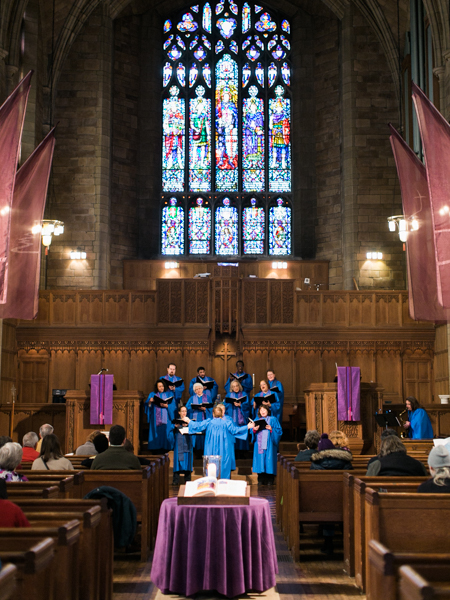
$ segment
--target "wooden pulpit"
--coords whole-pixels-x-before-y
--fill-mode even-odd
[[[86,439],[90,433],[96,430],[103,431],[109,431],[112,425],[90,425],[90,390],[67,390],[66,397],[66,453],[75,452],[76,448],[85,443]],[[139,451],[139,426],[140,404],[144,397],[143,392],[135,390],[129,391],[118,390],[113,392],[113,425],[121,425],[125,428],[127,437],[133,444],[136,455]]]
[[[374,383],[361,383],[361,421],[338,421],[337,414],[337,383],[312,383],[305,391],[305,399],[307,430],[316,430],[320,433],[329,433],[334,430],[339,430],[345,433],[349,440],[350,448],[354,454],[369,453],[375,453],[379,445],[379,431],[373,415],[383,407],[383,389]]]

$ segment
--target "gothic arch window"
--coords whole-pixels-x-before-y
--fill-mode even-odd
[[[292,225],[291,198],[292,183],[291,166],[291,107],[290,22],[276,11],[248,2],[238,3],[233,0],[217,0],[191,6],[167,19],[163,24],[162,119],[162,193],[161,254],[243,256],[291,255],[291,231]],[[270,219],[281,193],[283,217],[277,213],[276,218],[283,225],[275,227]],[[275,235],[281,236],[281,228],[287,232],[287,240],[271,239]]]

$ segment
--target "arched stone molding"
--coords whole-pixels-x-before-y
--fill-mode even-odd
[[[445,61],[444,53],[450,48],[449,15],[449,10],[448,3],[444,0],[423,0],[423,2],[427,15],[430,20],[430,24],[435,55],[435,61],[436,67],[444,65]]]
[[[10,66],[15,67],[17,72],[19,67],[20,55],[20,48],[21,46],[20,41],[22,22],[28,2],[28,0],[17,0],[13,5],[10,15],[8,30],[7,48],[9,53],[8,62]]]

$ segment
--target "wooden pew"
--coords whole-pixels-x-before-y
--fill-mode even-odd
[[[55,545],[52,539],[46,538],[36,539],[32,537],[26,538],[0,538],[0,559],[2,563],[10,562],[17,567],[17,585],[14,600],[30,600],[30,598],[53,600],[61,597],[53,589],[53,580],[50,574],[53,562]]]
[[[39,481],[43,480],[52,482],[52,485],[57,485],[57,482],[67,480],[67,478],[72,478],[70,483],[66,483],[62,490],[60,485],[60,492],[62,492],[66,498],[81,498],[81,486],[84,481],[84,471],[51,470],[51,471],[46,470],[44,471],[37,470],[31,471],[18,471],[18,473],[27,477],[29,481]]]
[[[49,575],[53,579],[52,585],[55,590],[65,590],[64,596],[66,600],[79,600],[79,556],[80,522],[74,519],[69,521],[65,519],[55,522],[49,519],[44,523],[35,523],[30,514],[26,516],[30,522],[31,528],[0,528],[0,542],[17,540],[21,538],[39,540],[50,537],[55,543],[55,555]]]
[[[8,482],[7,487],[8,499],[15,503],[20,498],[26,497],[28,498],[55,499],[60,497],[60,491],[58,486],[53,485],[47,486],[43,486],[40,484],[35,485],[34,483],[26,482]]]
[[[423,566],[417,570],[409,566],[404,566],[400,568],[400,600],[450,600],[450,591],[449,572],[450,562],[447,565]]]
[[[2,565],[2,568],[0,570],[0,600],[12,600],[16,597],[17,580],[16,582],[17,574],[17,568],[12,564],[8,564]]]
[[[69,498],[73,496],[74,490],[74,475],[68,475],[67,470],[62,477],[58,476],[47,475],[43,472],[35,471],[39,474],[28,478],[28,482],[9,482],[9,484],[13,484],[17,487],[26,484],[31,490],[33,487],[47,486],[45,487],[56,486],[59,488],[59,494],[61,498]]]
[[[434,553],[437,549],[450,550],[450,536],[447,524],[450,520],[450,497],[445,494],[389,493],[380,493],[368,487],[365,492],[366,561],[366,584],[368,589],[371,585],[370,574],[368,560],[368,544],[370,540],[378,541],[394,552],[410,552],[413,543],[414,552],[421,553]]]
[[[381,598],[384,600],[397,600],[400,596],[399,592],[400,568],[404,565],[408,565],[421,572],[423,569],[434,568],[440,569],[446,567],[447,581],[450,581],[450,553],[441,554],[437,553],[415,553],[413,544],[410,552],[393,552],[375,540],[371,540],[368,545],[369,551],[370,589],[367,590],[367,598],[376,599]]]

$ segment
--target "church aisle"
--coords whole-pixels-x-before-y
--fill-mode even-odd
[[[303,548],[302,553],[302,562],[295,565],[286,546],[282,534],[274,524],[279,571],[276,588],[269,590],[263,594],[248,594],[238,597],[249,600],[296,600],[303,594],[310,600],[350,600],[355,597],[365,600],[365,596],[361,595],[353,580],[344,573],[341,546],[338,535],[336,556],[331,560],[325,560],[319,550],[322,540],[317,535],[317,526],[305,527],[306,533],[302,535]],[[164,595],[150,582],[151,560],[146,563],[139,562],[137,555],[128,555],[125,560],[123,555],[117,555],[114,566],[114,600],[182,600],[183,596],[171,595]],[[275,523],[275,487],[264,487],[252,486],[251,491],[252,495],[267,498],[270,504],[273,523]],[[225,597],[208,593],[196,595],[197,600],[211,600]],[[177,488],[171,487],[171,496],[177,495]]]

